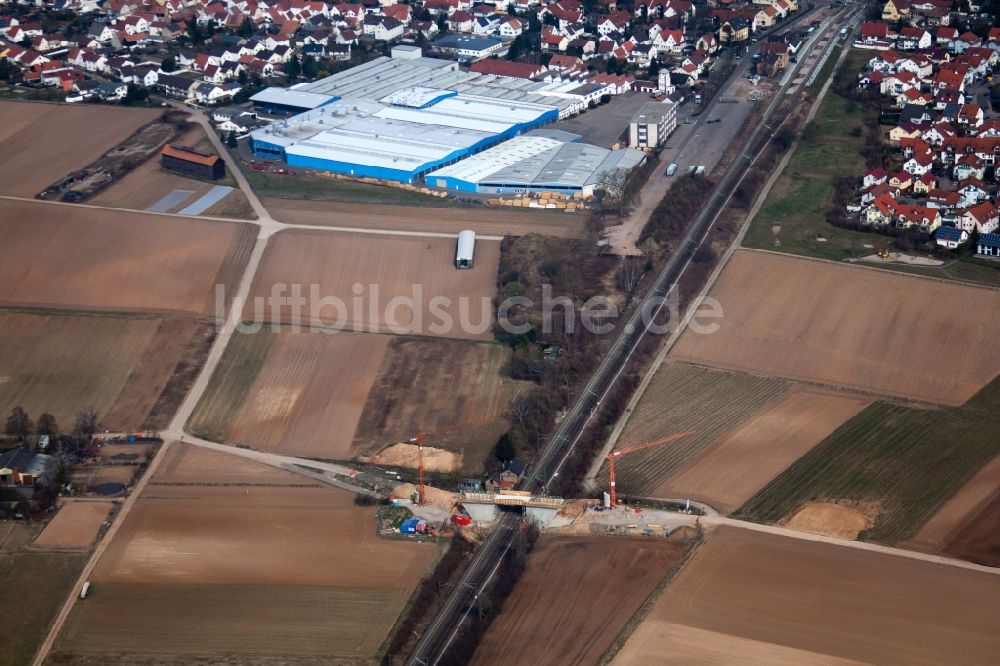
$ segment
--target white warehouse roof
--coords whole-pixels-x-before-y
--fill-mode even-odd
[[[299,90],[276,87],[269,87],[252,96],[250,100],[254,102],[286,105],[306,109],[313,109],[326,104],[335,98],[334,96]]]
[[[560,140],[554,132],[530,132],[463,160],[429,173],[426,177],[431,184],[435,178],[448,178],[478,185],[502,185],[506,186],[578,188],[599,183],[606,172],[616,168],[632,169],[644,160],[645,154],[634,149],[610,150],[591,145]]]

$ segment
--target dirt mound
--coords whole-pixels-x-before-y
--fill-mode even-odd
[[[588,507],[600,503],[596,500],[586,499],[568,501],[559,509],[557,516],[575,520],[584,518],[587,512]]]
[[[418,445],[406,443],[396,443],[384,449],[374,456],[362,460],[375,464],[416,469],[418,465],[419,455]],[[424,446],[424,465],[426,470],[434,472],[449,472],[461,469],[463,458],[462,454],[436,448]]]
[[[873,507],[858,507],[846,502],[826,501],[808,502],[799,507],[784,523],[785,527],[805,532],[851,540],[856,539],[859,533],[873,526],[878,513]]]
[[[425,495],[426,501],[430,504],[450,511],[456,502],[457,494],[453,493],[429,486],[425,486]],[[393,491],[394,495],[401,498],[409,498],[413,496],[416,490],[415,484],[405,483],[395,487]]]

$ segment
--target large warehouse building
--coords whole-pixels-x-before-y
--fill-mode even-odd
[[[433,171],[424,178],[429,186],[468,192],[505,194],[543,191],[590,195],[610,170],[621,169],[632,170],[646,159],[644,153],[633,149],[610,150],[578,142],[580,136],[556,130],[535,130],[457,163]]]
[[[254,153],[277,157],[291,165],[351,175],[412,183],[429,171],[450,164],[507,139],[555,120],[557,111],[548,107],[517,102],[504,102],[456,94],[450,91],[425,88],[410,88],[392,93],[378,102],[357,98],[341,98],[310,111],[251,132]]]
[[[446,172],[438,178],[450,188],[470,191],[555,190],[572,192],[592,190],[603,164],[637,164],[635,156],[576,143],[580,137],[557,132],[514,143],[507,141],[584,109],[602,95],[601,85],[575,82],[547,82],[460,71],[454,61],[423,57],[418,47],[395,47],[391,58],[382,57],[317,81],[284,89],[270,88],[251,98],[260,109],[279,116],[298,113],[251,132],[254,153],[277,158],[295,166],[357,176],[411,183],[488,150],[468,171]],[[519,168],[532,169],[544,164],[533,177],[514,177]],[[489,165],[504,165],[514,159],[505,171]]]

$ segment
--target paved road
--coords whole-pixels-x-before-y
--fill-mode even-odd
[[[785,94],[775,96],[763,115],[760,123],[747,137],[741,155],[734,160],[678,245],[679,249],[673,254],[636,310],[550,439],[521,489],[535,492],[546,490],[558,474],[602,402],[628,363],[635,349],[662,308],[664,298],[686,269],[693,255],[753,162],[771,139],[778,125],[774,116]],[[502,556],[514,541],[508,515],[477,552],[468,571],[446,600],[418,643],[408,664],[436,664],[446,652],[464,619],[498,567]],[[785,92],[797,94],[803,81],[794,77],[805,69],[801,62],[793,66]],[[839,20],[830,29],[839,29]]]
[[[641,255],[636,243],[653,210],[666,195],[675,178],[687,172],[690,167],[704,166],[707,173],[711,173],[732,143],[737,140],[755,104],[766,104],[776,88],[775,83],[766,81],[753,86],[746,80],[753,62],[753,55],[759,51],[764,42],[752,43],[726,82],[704,108],[688,103],[680,107],[677,120],[678,126],[659,155],[660,162],[638,195],[635,207],[621,223],[607,229],[604,237],[613,253],[621,255]],[[817,11],[810,11],[776,27],[772,32],[783,32],[807,20],[817,20]],[[746,97],[754,90],[769,93],[758,102],[749,102]],[[672,162],[679,166],[674,177],[667,177],[665,171]],[[708,120],[719,120],[710,124]],[[693,115],[701,109],[700,115]]]

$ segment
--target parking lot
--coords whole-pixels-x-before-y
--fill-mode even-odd
[[[630,92],[626,94],[612,97],[609,102],[575,117],[556,122],[557,129],[581,135],[583,142],[606,148],[610,148],[627,130],[629,121],[645,103],[653,101],[646,93]]]

